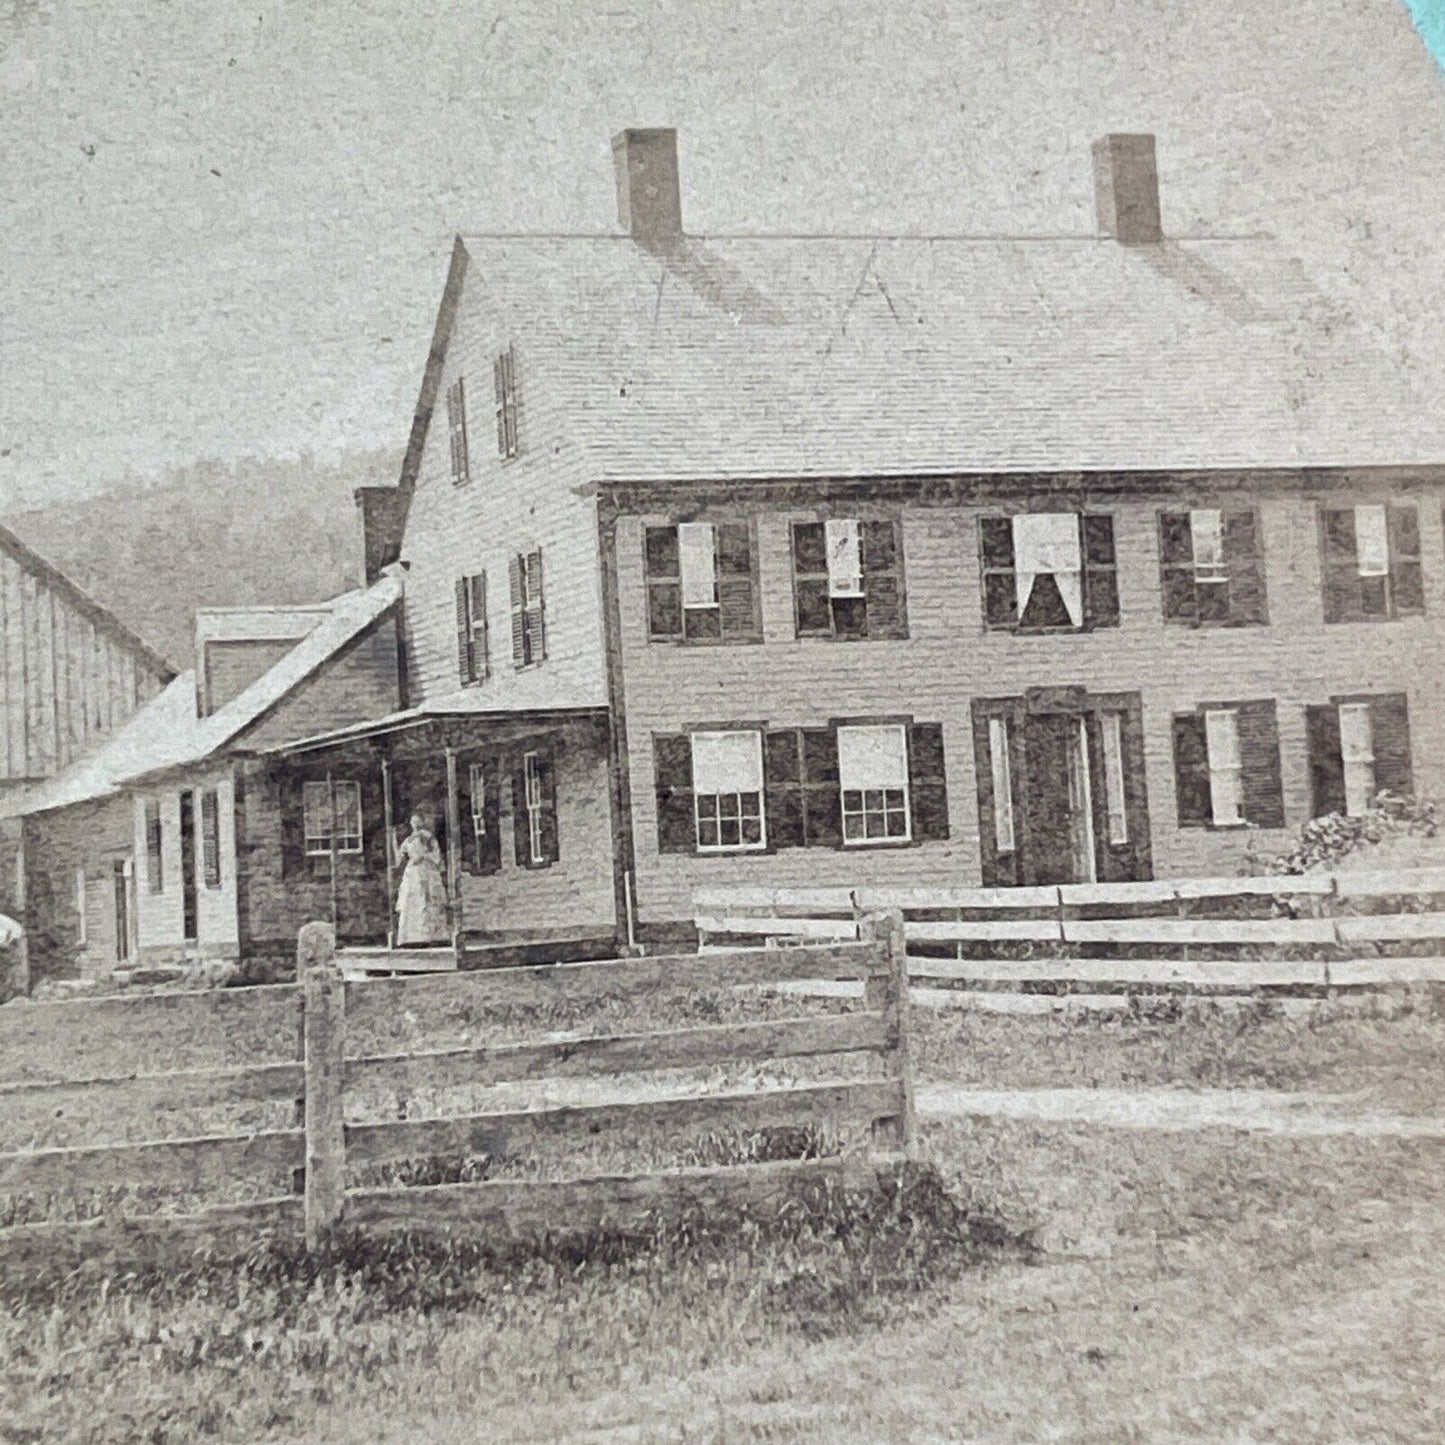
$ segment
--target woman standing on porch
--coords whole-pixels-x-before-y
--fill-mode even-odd
[[[442,854],[437,840],[420,813],[414,813],[410,820],[410,833],[398,846],[397,851],[405,866],[397,900],[397,946],[415,946],[448,942],[446,890],[442,874]]]

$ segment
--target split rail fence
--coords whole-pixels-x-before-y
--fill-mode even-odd
[[[814,944],[857,937],[857,920],[863,910],[890,909],[903,913],[910,980],[965,988],[1064,991],[1116,987],[1128,990],[1285,990],[1308,993],[1399,984],[1445,983],[1445,868],[1384,872],[1351,872],[1005,888],[709,888],[693,895],[701,949],[762,944]]]
[[[884,915],[862,919],[855,940],[794,949],[764,948],[348,983],[341,978],[328,925],[307,924],[298,943],[298,985],[14,1005],[0,1011],[0,1113],[19,1123],[67,1117],[82,1134],[103,1114],[140,1122],[151,1134],[138,1142],[32,1147],[0,1156],[0,1225],[0,1263],[54,1265],[96,1256],[171,1262],[202,1249],[230,1249],[263,1236],[300,1236],[314,1247],[338,1226],[368,1229],[461,1229],[484,1238],[637,1227],[680,1207],[775,1203],[828,1180],[862,1183],[907,1155],[913,1129],[905,1018],[905,961],[901,918]],[[650,1130],[674,1141],[799,1128],[852,1131],[863,1147],[831,1157],[640,1172],[579,1179],[492,1178],[473,1183],[358,1187],[347,1177],[398,1161],[489,1158],[528,1162],[531,1148],[615,1141],[621,1150]],[[781,979],[861,980],[865,996],[861,1011],[596,1036],[479,1045],[490,1017],[556,1003],[646,1001],[663,987],[713,991]],[[366,1092],[415,1097],[433,1090],[564,1081],[595,1081],[597,1102],[490,1110],[457,1117],[364,1118]],[[875,1062],[846,1079],[706,1093],[629,1092],[622,1077],[666,1069],[758,1064],[864,1054]],[[218,1108],[252,1112],[246,1130],[177,1138],[171,1121]],[[54,1222],[55,1200],[99,1196],[101,1217]],[[287,1117],[290,1127],[256,1127],[257,1108]],[[428,1048],[428,1034],[462,1038],[464,1047]],[[33,1223],[13,1206],[17,1200],[46,1216]],[[217,1193],[250,1194],[242,1203],[215,1203]]]

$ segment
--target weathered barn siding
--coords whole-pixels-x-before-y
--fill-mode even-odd
[[[1208,701],[1273,697],[1277,703],[1287,827],[1294,829],[1311,808],[1303,707],[1345,692],[1408,692],[1415,786],[1425,796],[1445,791],[1445,557],[1440,488],[1409,488],[1393,494],[1316,493],[1301,480],[1287,488],[1230,497],[1226,505],[1255,505],[1261,517],[1270,620],[1266,626],[1192,630],[1162,618],[1157,515],[1163,506],[1207,505],[1209,500],[1176,494],[1091,499],[1089,509],[1114,515],[1121,625],[1079,635],[1026,636],[984,630],[977,518],[1005,507],[902,505],[909,636],[905,641],[843,642],[795,638],[788,520],[817,517],[817,510],[755,509],[764,639],[760,645],[697,646],[648,642],[642,552],[643,525],[675,520],[666,510],[621,518],[617,528],[620,630],[639,915],[645,922],[687,919],[692,889],[701,884],[907,883],[968,885],[980,882],[978,809],[970,709],[973,699],[1017,695],[1032,687],[1080,685],[1092,691],[1142,693],[1148,799],[1156,875],[1234,873],[1243,859],[1244,833],[1177,825],[1170,716]],[[802,727],[872,713],[942,723],[948,780],[950,839],[901,849],[787,849],[774,854],[701,857],[658,853],[651,734],[734,720]],[[1324,624],[1317,507],[1327,494],[1331,505],[1398,499],[1417,505],[1423,553],[1426,616],[1379,623]],[[1284,844],[1287,831],[1254,833],[1262,850]]]

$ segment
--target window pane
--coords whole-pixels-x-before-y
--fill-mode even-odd
[[[845,789],[907,787],[907,753],[904,729],[897,725],[839,727],[838,734],[839,777]]]
[[[1347,762],[1373,761],[1371,710],[1368,703],[1342,704],[1339,708],[1339,719],[1342,759]]]
[[[691,735],[694,790],[699,793],[734,794],[741,792],[761,792],[763,785],[761,734],[754,729],[732,731],[697,732]]]
[[[1362,578],[1387,576],[1389,569],[1389,546],[1386,508],[1382,505],[1362,505],[1355,508],[1355,537],[1358,572]]]
[[[1212,576],[1222,578],[1224,570],[1223,539],[1223,515],[1218,509],[1194,509],[1190,513],[1191,548],[1196,571],[1201,582]]]
[[[1240,763],[1237,722],[1236,713],[1231,709],[1210,709],[1205,712],[1206,735],[1209,766],[1213,769],[1238,767]]]
[[[1196,587],[1197,614],[1200,620],[1220,622],[1229,620],[1229,589],[1227,581],[1221,578],[1216,580],[1207,580],[1201,576]]]
[[[825,526],[830,594],[835,597],[859,596],[862,591],[862,575],[859,524],[857,519],[828,519]]]
[[[1347,761],[1344,765],[1344,778],[1346,813],[1350,816],[1359,816],[1367,812],[1376,792],[1374,763],[1370,761]]]
[[[677,528],[682,579],[683,604],[685,608],[708,608],[717,606],[715,527],[709,523],[683,523]]]

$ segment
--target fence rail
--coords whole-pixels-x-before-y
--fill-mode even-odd
[[[861,938],[809,947],[765,948],[349,983],[340,976],[330,928],[308,924],[298,941],[298,985],[215,992],[19,1005],[0,1011],[0,1106],[14,1122],[109,1114],[155,1134],[133,1142],[79,1142],[0,1153],[0,1194],[45,1200],[57,1195],[171,1190],[187,1197],[186,1212],[96,1222],[24,1223],[0,1230],[0,1257],[10,1264],[113,1253],[163,1257],[167,1238],[182,1250],[212,1243],[228,1230],[303,1232],[313,1246],[339,1225],[573,1228],[603,1221],[624,1227],[675,1203],[768,1200],[826,1179],[853,1179],[907,1153],[912,1133],[912,1100],[904,1019],[905,961],[902,920],[893,914],[861,919]],[[642,1130],[688,1138],[724,1130],[751,1133],[778,1127],[821,1126],[862,1132],[864,1156],[701,1169],[660,1169],[577,1180],[492,1179],[473,1184],[359,1188],[356,1178],[400,1160],[527,1156],[546,1141],[631,1143]],[[490,1044],[473,1042],[497,1018],[544,1015],[558,1002],[645,1000],[661,987],[686,989],[839,977],[863,982],[864,1008],[846,1013]],[[503,1105],[437,1118],[358,1117],[382,1094],[612,1080],[595,1101]],[[687,1092],[663,1081],[625,1084],[628,1075],[852,1055],[873,1056],[880,1077]],[[240,1123],[184,1136],[187,1118],[214,1109],[241,1110]],[[228,1187],[255,1195],[250,1200],[214,1202]],[[149,1072],[173,1055],[184,1067]]]

